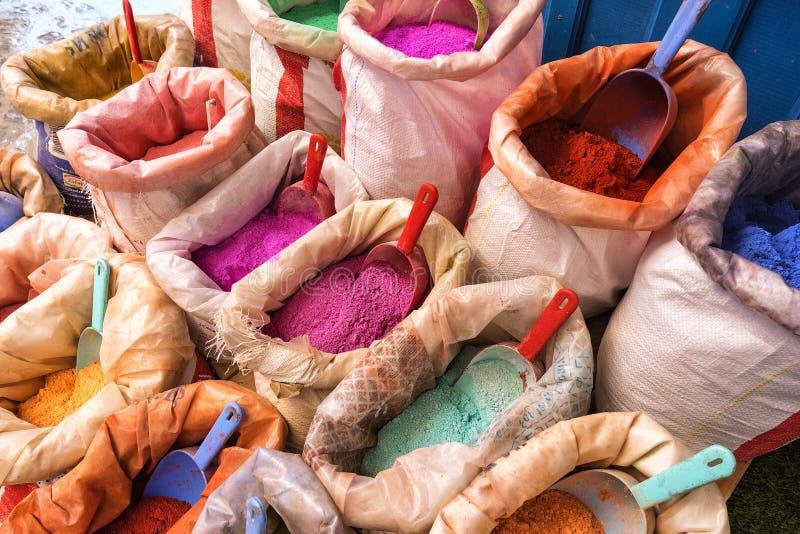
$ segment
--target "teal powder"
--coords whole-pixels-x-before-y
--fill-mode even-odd
[[[337,31],[338,16],[340,12],[339,4],[339,0],[323,0],[323,1],[305,6],[299,7],[295,7],[279,16],[284,19],[303,24],[316,27],[323,30],[332,31]]]
[[[389,422],[379,431],[377,444],[365,453],[360,470],[362,474],[375,477],[380,471],[390,468],[399,457],[416,449],[449,442],[471,444],[507,406],[522,394],[521,381],[515,368],[509,363],[499,360],[488,360],[469,367],[459,381],[457,389],[449,386],[481,348],[466,347],[455,359],[446,373],[438,379],[436,387],[422,394],[400,414]]]

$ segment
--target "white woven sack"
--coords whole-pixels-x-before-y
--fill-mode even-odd
[[[436,209],[457,226],[462,227],[477,184],[482,150],[488,138],[491,115],[500,103],[541,61],[543,26],[540,14],[544,0],[498,0],[486,4],[490,14],[490,35],[480,51],[460,52],[427,60],[409,57],[382,44],[372,37],[391,23],[427,22],[438,0],[399,0],[381,1],[379,10],[373,6],[379,0],[353,0],[347,4],[339,19],[339,34],[344,45],[339,65],[334,70],[343,93],[344,107],[342,150],[345,159],[364,180],[367,191],[372,199],[403,197],[413,198],[422,182],[435,183],[441,196]],[[443,8],[436,12],[436,18],[474,27],[474,11]]]
[[[695,451],[717,442],[732,449],[741,461],[749,456],[741,447],[758,438],[770,438],[769,431],[783,423],[797,425],[800,408],[800,338],[766,316],[743,304],[732,294],[713,281],[675,237],[673,227],[669,226],[653,235],[640,261],[633,281],[610,321],[598,353],[595,399],[599,411],[640,410],[650,415]]]
[[[513,279],[538,274],[552,276],[578,294],[582,312],[587,318],[614,307],[633,277],[638,259],[646,245],[650,232],[569,226],[531,206],[525,201],[497,167],[493,167],[480,181],[475,207],[468,220],[465,236],[470,243],[474,252],[468,277],[471,284]]]

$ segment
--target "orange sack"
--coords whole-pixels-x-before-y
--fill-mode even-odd
[[[157,464],[170,450],[199,444],[211,428],[220,412],[228,402],[237,401],[243,408],[244,418],[239,428],[236,444],[223,450],[219,457],[220,466],[204,491],[199,502],[172,528],[170,532],[190,532],[205,504],[207,496],[244,462],[259,447],[282,449],[286,433],[286,425],[278,413],[267,401],[250,390],[231,382],[221,381],[203,381],[173,389],[133,405],[108,417],[95,435],[83,460],[69,473],[51,485],[37,489],[20,502],[0,528],[0,532],[9,532],[75,534],[92,532],[110,523],[124,511],[131,501],[132,495],[138,495]]]

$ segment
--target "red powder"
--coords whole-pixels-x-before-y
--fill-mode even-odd
[[[527,501],[508,518],[501,519],[496,527],[492,530],[491,534],[604,534],[604,530],[600,522],[583,502],[568,493],[556,490],[548,490],[533,499]]]
[[[100,530],[97,534],[164,534],[192,507],[189,503],[168,497],[142,497],[136,504],[130,506],[114,521]]]
[[[628,149],[598,135],[587,132],[563,120],[552,119],[544,122],[532,125],[523,131],[521,139],[532,155],[545,169],[552,179],[585,190],[609,197],[640,202],[665,169],[664,165],[653,159],[646,165],[635,181],[633,181],[636,169],[640,166],[641,160]]]
[[[23,305],[22,303],[18,304],[15,304],[3,307],[0,307],[0,324],[9,316],[15,311]]]
[[[271,321],[264,329],[265,334],[288,341],[303,334],[308,335],[312,346],[325,352],[338,353],[369,346],[374,340],[381,338],[404,318],[413,294],[413,281],[411,277],[397,272],[386,262],[374,262],[359,273],[366,254],[350,258],[326,268],[316,277],[305,283],[301,289],[285,302],[283,307],[272,314]]]

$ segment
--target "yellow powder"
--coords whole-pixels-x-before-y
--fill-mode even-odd
[[[105,381],[99,361],[98,362],[90,365],[80,371],[77,375],[74,368],[62,370],[51,374],[46,377],[44,387],[35,395],[19,405],[17,416],[39,427],[55,426],[68,416],[76,411],[103,388]]]

